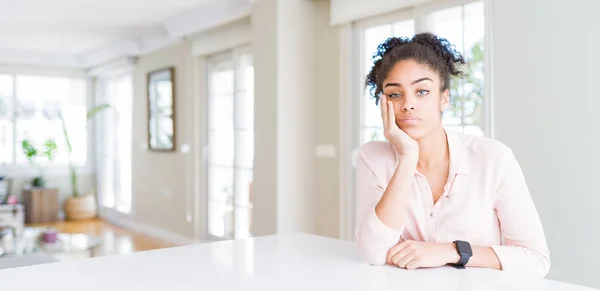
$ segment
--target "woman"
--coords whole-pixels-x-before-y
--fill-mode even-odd
[[[519,165],[510,149],[500,142],[443,129],[441,112],[449,105],[450,78],[461,74],[458,66],[464,63],[464,59],[447,40],[425,32],[410,38],[390,38],[379,46],[375,61],[366,81],[376,102],[380,104],[386,142],[373,141],[361,146],[357,160],[358,189],[355,243],[366,260],[373,265],[389,264],[408,269],[451,265],[459,268],[480,267],[545,276],[550,266],[549,252],[541,222]]]

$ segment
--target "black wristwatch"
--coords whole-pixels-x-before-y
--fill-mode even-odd
[[[450,264],[456,268],[463,269],[464,269],[470,258],[473,255],[471,246],[469,242],[457,240],[457,241],[452,242],[455,244],[456,248],[457,251],[460,256],[460,258],[459,262],[452,264]]]

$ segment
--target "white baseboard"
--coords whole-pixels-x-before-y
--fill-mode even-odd
[[[116,225],[153,237],[178,246],[198,243],[190,238],[153,226],[148,225],[134,221],[130,216],[111,209],[104,208],[99,211],[100,217]]]

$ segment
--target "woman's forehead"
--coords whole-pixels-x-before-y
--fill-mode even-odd
[[[401,61],[395,64],[388,73],[382,84],[384,86],[388,83],[397,83],[403,86],[410,86],[416,81],[420,80],[424,78],[429,78],[433,82],[439,82],[439,75],[427,65],[420,64],[412,60],[404,60],[406,61]]]

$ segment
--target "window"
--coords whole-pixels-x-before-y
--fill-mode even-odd
[[[131,76],[124,76],[118,78],[99,80],[97,89],[98,103],[111,105],[110,109],[97,116],[100,145],[97,149],[98,159],[98,185],[100,201],[103,207],[111,208],[123,213],[130,213],[132,202],[132,129],[133,95],[132,80]]]
[[[461,52],[468,64],[463,69],[465,76],[459,79],[455,78],[451,85],[451,103],[448,110],[444,112],[443,121],[447,128],[482,136],[484,135],[483,105],[484,99],[483,39],[484,35],[484,7],[483,0],[434,12],[428,15],[427,20],[428,30],[447,39],[456,46],[457,50]]]
[[[52,164],[65,165],[69,163],[69,156],[61,122],[59,116],[63,117],[73,151],[71,155],[71,162],[78,166],[84,166],[87,161],[87,132],[86,128],[87,94],[87,81],[82,78],[76,78],[41,76],[0,74],[0,163],[5,165],[22,164],[29,163],[22,150],[22,141],[29,140],[40,152],[44,152],[44,146],[48,140],[54,141],[57,147],[53,161],[40,157],[35,161],[39,164]]]
[[[425,12],[414,13],[412,17],[400,17],[396,20],[372,25],[363,25],[359,32],[362,36],[361,57],[363,61],[360,67],[361,81],[365,78],[373,63],[372,55],[376,51],[379,44],[389,37],[396,36],[412,37],[415,33],[428,31],[448,39],[463,54],[468,64],[463,69],[465,77],[452,79],[450,94],[450,106],[443,114],[443,123],[445,128],[482,136],[485,134],[484,127],[483,104],[485,100],[484,95],[483,43],[484,33],[484,7],[483,1],[476,1],[443,9],[432,10]],[[360,144],[372,140],[384,140],[380,111],[366,89],[362,92],[360,105],[361,121]]]
[[[14,84],[13,77],[9,75],[0,75],[0,164],[11,164],[13,160],[13,149],[14,145],[13,140],[13,129],[12,120],[13,112],[12,107],[14,92]]]
[[[252,61],[252,56],[245,47],[209,58],[208,136],[208,205],[208,230],[211,237],[219,239],[230,238],[241,238],[251,236],[252,205],[251,200],[251,185],[253,177],[254,157],[254,73]]]

